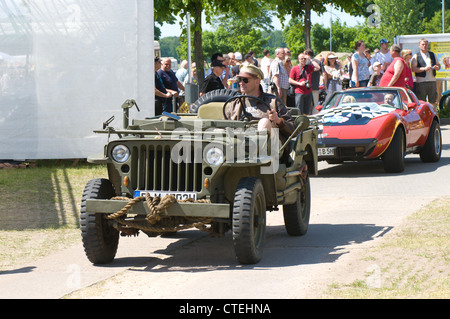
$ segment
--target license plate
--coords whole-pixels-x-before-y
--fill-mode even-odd
[[[197,199],[197,194],[194,192],[181,192],[161,191],[142,191],[136,190],[134,194],[135,197],[143,196],[147,193],[149,193],[151,197],[159,197],[163,198],[166,195],[174,195],[177,200],[182,200],[186,199],[191,198],[195,200]]]
[[[335,154],[336,147],[330,147],[328,148],[318,148],[318,155],[321,156],[334,156]]]

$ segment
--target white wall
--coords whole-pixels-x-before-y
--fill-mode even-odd
[[[93,134],[92,130],[101,128],[103,122],[115,114],[114,127],[122,127],[122,103],[127,99],[135,99],[141,110],[139,114],[134,107],[131,112],[132,117],[143,118],[153,114],[154,96],[153,29],[153,1],[143,0],[5,0],[0,2],[0,96],[0,159],[18,159],[84,158],[92,154],[101,152],[107,139],[106,135]]]

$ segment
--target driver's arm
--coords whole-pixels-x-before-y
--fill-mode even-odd
[[[277,124],[277,126],[280,130],[280,134],[284,136],[285,137],[289,137],[295,129],[294,125],[294,121],[288,110],[284,104],[277,100],[274,102],[278,104],[278,116],[281,121]]]

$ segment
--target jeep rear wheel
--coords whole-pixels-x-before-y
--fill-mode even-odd
[[[112,226],[106,218],[104,214],[86,212],[86,201],[89,199],[109,199],[115,196],[114,188],[111,182],[106,179],[93,179],[87,183],[82,196],[81,207],[80,220],[82,240],[85,252],[88,259],[94,264],[102,264],[111,262],[114,258],[117,250],[119,238],[119,232],[115,229]]]
[[[301,179],[302,183],[302,187],[297,193],[297,198],[295,203],[287,205],[283,205],[283,214],[286,232],[291,236],[301,236],[306,234],[309,225],[311,200],[310,189],[310,185],[309,176],[307,176],[305,180]]]
[[[266,206],[264,190],[261,182],[258,178],[245,177],[240,180],[238,184],[234,199],[232,218],[233,241],[237,260],[242,264],[253,264],[260,261],[262,254],[262,249],[265,235],[266,221]]]

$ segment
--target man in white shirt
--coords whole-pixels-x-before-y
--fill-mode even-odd
[[[264,77],[262,82],[261,80],[261,82],[263,89],[263,90],[266,94],[268,91],[270,81],[269,76],[270,63],[271,63],[270,55],[270,51],[267,49],[266,48],[263,52],[264,56],[261,61],[261,69],[263,73]]]
[[[284,66],[285,52],[283,48],[278,48],[275,50],[275,54],[276,58],[272,62],[270,67],[271,81],[275,84],[276,88],[275,92],[271,93],[278,96],[283,102],[286,106],[287,93],[289,86],[289,75],[286,70]]]
[[[440,70],[441,67],[437,59],[436,55],[432,52],[428,50],[428,39],[422,38],[419,43],[420,51],[414,55],[411,61],[411,70],[415,72],[416,82],[416,94],[419,100],[426,101],[428,96],[428,102],[432,104],[436,107],[437,97],[436,71]]]
[[[373,63],[378,62],[380,62],[382,66],[381,73],[385,73],[384,72],[389,66],[393,59],[390,53],[390,48],[389,46],[390,42],[386,39],[384,38],[380,40],[380,51],[375,54],[374,58]]]

